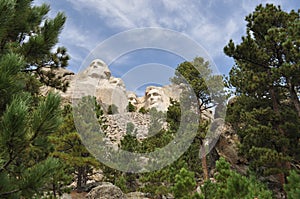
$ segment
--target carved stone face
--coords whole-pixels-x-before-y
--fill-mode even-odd
[[[128,95],[127,93],[128,102],[129,102],[133,105],[137,105],[138,103],[137,96],[133,93],[129,93]]]
[[[110,77],[109,82],[111,85],[120,87],[125,88],[124,81],[123,83],[122,79],[113,77]]]
[[[162,96],[162,92],[159,88],[151,87],[146,91],[146,104],[150,107],[148,108],[154,107],[160,103],[164,102],[163,101]]]
[[[93,61],[92,62],[89,67],[88,72],[88,76],[93,77],[91,78],[104,79],[109,79],[111,77],[111,73],[107,66],[102,60],[98,59],[97,59]]]

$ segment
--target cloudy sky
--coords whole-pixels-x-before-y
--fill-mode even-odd
[[[51,5],[51,10],[50,17],[53,17],[59,11],[64,12],[67,16],[67,21],[65,27],[60,36],[60,45],[66,46],[71,57],[69,69],[78,72],[86,57],[100,44],[115,35],[135,28],[154,27],[165,28],[176,31],[195,41],[204,48],[221,73],[226,75],[233,64],[233,60],[225,56],[223,52],[223,48],[231,38],[238,43],[240,40],[241,36],[245,34],[245,16],[252,12],[258,4],[272,3],[280,6],[284,11],[296,10],[300,9],[300,0],[278,0],[268,1],[246,0],[36,0],[36,4],[46,3]],[[121,77],[132,68],[143,65],[147,66],[151,63],[159,64],[174,68],[185,59],[181,57],[165,51],[154,49],[145,49],[131,52],[116,58],[109,66],[114,76]],[[100,54],[98,58],[103,59]],[[117,48],[118,44],[114,47]]]

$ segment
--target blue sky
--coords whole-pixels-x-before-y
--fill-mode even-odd
[[[223,48],[231,38],[237,43],[240,41],[241,36],[245,34],[246,24],[244,20],[245,16],[252,12],[258,4],[272,3],[276,5],[280,5],[283,10],[287,11],[300,9],[300,0],[259,1],[253,0],[38,0],[33,3],[38,5],[42,3],[50,4],[51,8],[50,17],[53,17],[59,11],[64,12],[67,16],[67,21],[65,27],[60,36],[60,45],[66,46],[71,57],[69,69],[73,71],[77,72],[84,60],[97,45],[114,35],[134,28],[153,27],[159,27],[177,31],[184,34],[192,39],[203,47],[216,65],[221,74],[227,75],[233,63],[232,59],[223,54]],[[153,49],[149,49],[131,52],[120,57],[113,62],[109,66],[114,76],[121,77],[134,67],[151,63],[161,64],[173,68],[183,61],[182,58],[171,53]]]

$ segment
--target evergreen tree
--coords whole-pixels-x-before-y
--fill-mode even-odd
[[[246,36],[242,37],[242,42],[237,45],[231,40],[224,50],[227,55],[234,58],[236,65],[231,69],[228,81],[229,87],[233,87],[237,96],[235,103],[228,110],[228,115],[227,120],[233,123],[241,139],[241,152],[250,160],[251,166],[257,173],[266,175],[277,174],[282,185],[285,181],[285,176],[290,168],[290,163],[299,161],[299,156],[300,144],[298,140],[300,136],[299,103],[299,69],[299,40],[300,36],[299,31],[299,27],[300,11],[296,12],[292,10],[290,13],[282,11],[281,8],[267,3],[266,7],[261,5],[257,6],[254,12],[246,17],[247,25],[247,31]]]
[[[58,163],[58,168],[60,169],[54,170],[56,171],[52,173],[50,180],[45,183],[45,193],[51,198],[56,198],[62,196],[63,194],[71,191],[71,187],[69,186],[72,182],[73,178],[72,174],[71,176],[70,174],[72,170],[72,167],[71,167],[67,164],[61,160],[59,160]]]
[[[148,113],[148,109],[147,111],[144,107],[142,107],[139,109],[139,113],[145,114]]]
[[[92,168],[96,168],[99,167],[99,163],[88,151],[84,145],[83,145],[79,135],[76,130],[75,126],[72,112],[72,108],[69,104],[64,107],[63,114],[64,120],[58,131],[51,137],[51,142],[55,145],[55,150],[52,154],[53,156],[58,158],[72,169],[69,170],[69,175],[75,174],[76,178],[77,185],[76,190],[80,191],[86,183],[88,179],[88,175],[92,173]]]
[[[296,171],[292,170],[291,169],[290,174],[287,178],[288,183],[287,184],[286,183],[284,187],[287,194],[287,196],[289,199],[300,198],[300,175]]]
[[[60,170],[59,165],[59,160],[54,158],[49,157],[52,147],[48,139],[49,135],[55,132],[61,122],[60,111],[60,99],[57,95],[51,94],[45,97],[39,97],[39,87],[42,85],[48,85],[61,89],[65,86],[53,77],[53,70],[67,65],[68,57],[64,48],[60,48],[55,52],[50,52],[58,40],[58,36],[61,31],[66,18],[61,12],[53,19],[47,18],[50,7],[44,4],[41,6],[31,6],[32,0],[3,0],[0,4],[0,120],[0,198],[30,198],[34,195],[38,196],[43,194],[46,183],[50,181],[54,173]],[[48,71],[47,73],[48,79],[43,78],[44,71]]]
[[[114,104],[110,105],[109,105],[107,110],[107,114],[111,115],[119,113],[118,112],[118,107]]]
[[[136,107],[130,102],[129,101],[127,108],[128,112],[135,112],[136,111]]]
[[[1,198],[6,198],[23,197],[28,198],[42,191],[44,184],[51,179],[53,173],[60,169],[59,166],[58,160],[48,157],[51,146],[49,143],[48,136],[55,132],[60,123],[59,108],[60,98],[57,96],[52,94],[48,95],[46,99],[40,101],[37,107],[31,106],[32,96],[23,94],[25,95],[14,96],[12,102],[7,107],[0,121],[0,140],[1,150],[0,157],[1,161],[0,168],[1,181],[0,186],[0,194]]]
[[[54,19],[47,18],[47,14],[51,8],[48,5],[44,4],[40,6],[31,6],[33,0],[5,0],[1,2],[0,9],[0,20],[1,18],[0,27],[0,54],[5,54],[13,52],[22,56],[25,60],[25,65],[20,69],[25,73],[34,74],[40,82],[46,85],[65,90],[67,85],[62,83],[59,79],[54,78],[54,71],[61,67],[66,67],[68,64],[69,57],[64,47],[60,47],[53,51],[52,50],[58,41],[58,37],[62,29],[66,19],[63,13],[58,13]],[[25,85],[32,87],[30,84],[30,77]]]
[[[183,167],[175,177],[175,182],[173,187],[172,188],[174,195],[175,198],[182,199],[191,199],[194,194],[192,192],[196,187],[195,188],[196,184],[195,177],[193,172],[191,172],[184,168]]]
[[[147,186],[133,188],[129,186],[129,182],[133,180],[132,179],[133,174],[122,174],[122,178],[126,183],[121,183],[124,190],[136,191],[140,191],[150,193],[153,198],[160,198],[164,195],[166,195],[173,192],[172,188],[175,182],[176,182],[175,177],[180,171],[183,168],[187,168],[190,172],[194,173],[198,177],[200,177],[202,172],[201,168],[199,168],[201,161],[199,158],[199,147],[201,139],[197,137],[192,143],[189,149],[177,160],[173,163],[160,170],[136,175],[136,179],[145,184]],[[152,108],[150,111],[154,120],[149,127],[150,131],[155,132],[155,134],[145,139],[140,142],[134,137],[130,135],[126,135],[121,142],[121,148],[124,150],[141,153],[147,153],[155,151],[158,148],[164,147],[168,144],[174,139],[174,135],[178,130],[182,114],[188,110],[183,110],[181,111],[179,102],[171,100],[171,104],[168,108],[166,121],[168,122],[168,130],[161,129],[161,123],[154,118],[160,119],[164,116],[160,115],[163,114]],[[171,150],[169,155],[173,155]]]
[[[197,104],[196,105],[198,111],[201,115],[202,111],[203,111],[213,107],[219,106],[218,110],[224,109],[225,93],[224,88],[223,90],[224,85],[223,81],[222,76],[218,75],[213,75],[210,66],[209,62],[200,57],[196,57],[192,62],[184,62],[179,65],[176,69],[175,73],[175,77],[170,80],[176,84],[187,83],[192,90],[193,90],[196,97]],[[205,180],[208,179],[208,169],[206,156],[201,157],[202,161],[202,167]],[[200,116],[200,126],[207,125],[206,121],[202,121]],[[202,140],[205,137],[205,133],[200,132],[198,133],[202,135]],[[207,154],[204,150],[199,154]],[[221,110],[219,115],[222,115]],[[202,130],[205,128],[198,128]],[[199,149],[200,147],[201,141],[199,144]]]
[[[234,199],[238,199],[242,198],[249,199],[258,198],[267,199],[271,199],[272,195],[271,191],[267,189],[264,185],[256,180],[252,177],[245,177],[230,169],[230,163],[226,162],[224,158],[220,158],[216,164],[216,172],[215,176],[216,182],[212,182],[209,180],[205,182],[203,187],[201,187],[202,193],[201,198],[215,198]]]

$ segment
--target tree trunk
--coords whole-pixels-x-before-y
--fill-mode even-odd
[[[203,139],[202,141],[202,148],[200,145],[200,155],[202,167],[204,178],[204,180],[208,180],[208,172],[209,174],[208,170],[206,156],[206,150],[205,146],[203,142]],[[198,104],[198,110],[200,115],[199,119],[201,122],[201,106],[202,106],[199,100],[199,99],[197,100]]]
[[[200,153],[201,157],[202,167],[204,176],[204,180],[208,180],[208,170],[206,157],[206,153],[204,143],[202,148],[201,146],[201,155]]]
[[[76,187],[77,191],[81,191],[82,187],[82,182],[83,178],[82,180],[83,174],[83,169],[80,165],[78,168],[78,169],[77,173],[78,171],[77,177],[77,189]]]
[[[83,168],[82,177],[82,185],[86,185],[87,184],[88,176],[88,166],[84,166]]]
[[[288,82],[289,90],[290,94],[292,103],[293,103],[295,108],[297,112],[299,117],[300,117],[300,104],[299,99],[295,90],[295,88],[293,84],[289,83]]]
[[[274,112],[280,117],[279,107],[279,103],[276,96],[273,85],[271,86],[269,90],[270,94],[271,94],[271,98]],[[277,174],[277,177],[282,187],[282,189],[285,183],[285,175],[282,171],[281,173]],[[281,168],[283,167],[284,169],[287,168],[290,163],[288,162],[286,162],[282,164],[280,163],[278,163],[278,167]],[[285,133],[279,125],[276,126],[277,130],[279,131],[281,135],[285,137]],[[285,155],[287,150],[285,146],[283,146],[282,151]],[[281,119],[280,120],[281,122]]]
[[[53,190],[52,188],[54,198],[56,198],[56,190],[55,181],[53,184]]]

